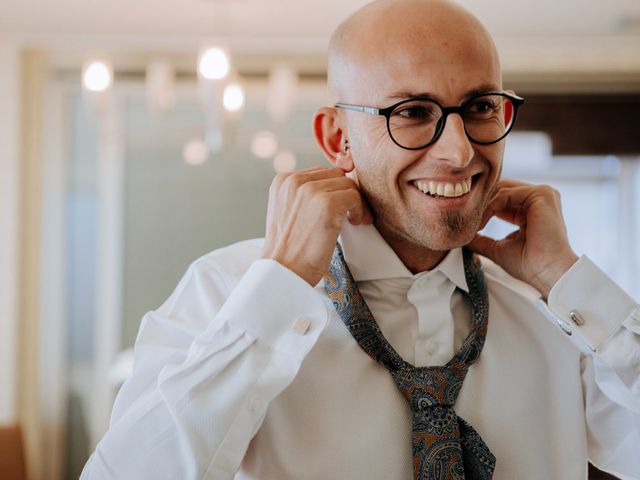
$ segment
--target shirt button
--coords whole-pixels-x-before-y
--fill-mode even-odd
[[[256,397],[251,401],[249,409],[254,413],[258,413],[261,410],[262,406],[262,401],[258,398]]]
[[[429,355],[433,355],[437,353],[439,351],[439,347],[438,342],[434,341],[435,340],[430,340],[427,344],[426,350]]]

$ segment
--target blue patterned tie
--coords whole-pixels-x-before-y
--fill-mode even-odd
[[[491,479],[495,465],[495,458],[479,435],[472,427],[456,414],[453,408],[469,366],[476,361],[483,347],[488,325],[488,297],[482,269],[477,258],[468,250],[463,251],[465,275],[470,291],[468,295],[472,308],[472,330],[453,359],[442,367],[415,367],[403,360],[384,337],[360,292],[344,260],[341,248],[338,243],[324,281],[326,290],[342,320],[354,338],[365,352],[389,371],[398,387],[410,404],[413,413],[412,436],[413,450],[414,480],[480,480]]]

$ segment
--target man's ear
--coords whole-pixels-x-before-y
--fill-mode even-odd
[[[509,103],[510,108],[506,108],[504,111],[504,118],[505,124],[509,124],[512,120],[513,119],[514,111],[513,104]],[[514,90],[505,90],[505,93],[516,96],[516,94]]]
[[[314,135],[319,146],[330,163],[343,170],[348,173],[354,169],[354,165],[349,147],[348,140],[346,133],[342,128],[338,112],[336,108],[332,107],[322,107],[316,112],[313,122],[313,129]]]

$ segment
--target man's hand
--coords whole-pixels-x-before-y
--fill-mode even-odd
[[[550,186],[529,184],[522,182],[504,179],[499,182],[497,190],[490,201],[483,217],[481,228],[494,216],[518,226],[519,230],[512,233],[502,240],[495,240],[478,234],[468,246],[473,250],[493,260],[513,276],[529,284],[541,292],[545,299],[556,282],[578,259],[568,243],[566,228],[561,211],[560,194]]]
[[[270,189],[266,228],[266,237],[262,257],[274,259],[300,276],[313,286],[318,283],[328,268],[337,239],[341,231],[343,222],[346,218],[354,225],[372,223],[372,216],[355,182],[346,176],[344,171],[338,168],[329,168],[317,167],[302,171],[276,175]]]

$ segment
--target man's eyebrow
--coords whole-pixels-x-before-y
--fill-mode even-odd
[[[496,85],[486,84],[467,92],[464,98],[465,100],[470,98],[476,96],[489,93],[501,93],[502,89],[498,88]]]
[[[391,93],[385,97],[385,100],[390,101],[399,101],[407,99],[416,98],[430,99],[442,104],[442,99],[437,95],[431,92],[424,92],[404,90]],[[462,101],[475,96],[488,93],[501,92],[501,89],[495,85],[489,84],[485,84],[466,92],[462,99]]]
[[[400,101],[401,100],[413,98],[420,98],[431,99],[439,101],[438,97],[432,93],[426,92],[404,91],[398,91],[390,94],[385,97],[385,100],[390,100],[388,101],[396,100]]]

